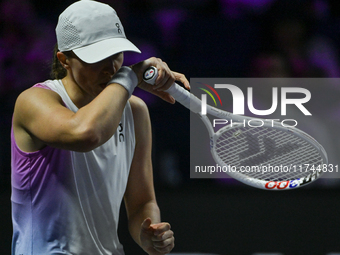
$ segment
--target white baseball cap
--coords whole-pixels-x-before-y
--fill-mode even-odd
[[[106,4],[91,0],[81,0],[74,3],[67,8],[60,14],[56,30],[56,34],[59,51],[72,51],[83,61],[87,63],[95,63],[120,52],[127,51],[142,53],[136,46],[127,39],[121,22],[116,12],[113,8]]]

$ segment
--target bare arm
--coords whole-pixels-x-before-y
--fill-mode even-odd
[[[124,198],[129,220],[129,229],[132,236],[137,243],[139,243],[139,238],[140,226],[146,217],[150,217],[155,222],[160,222],[160,213],[156,201],[153,183],[153,175],[151,157],[151,126],[146,105],[140,99],[133,97],[130,101],[133,112],[135,127],[136,144],[134,156],[131,167],[127,186]]]
[[[13,127],[16,141],[20,148],[25,151],[30,152],[38,150],[48,145],[58,148],[76,151],[89,151],[99,146],[107,141],[115,132],[119,123],[123,110],[128,99],[128,93],[121,85],[113,83],[109,85],[97,96],[89,103],[80,109],[75,113],[65,107],[59,95],[52,91],[39,88],[31,88],[23,92],[17,100],[14,112],[13,123]],[[142,81],[142,74],[148,66],[153,65],[158,67],[162,75],[159,78],[161,83],[159,86],[164,89],[168,88],[174,81],[173,75],[165,63],[156,58],[151,58],[131,66],[138,77],[139,85],[144,89],[153,90],[152,86]],[[155,94],[168,101],[172,102],[170,95],[164,92],[160,91]]]
[[[128,92],[121,86],[117,84],[109,84],[95,99],[75,113],[66,108],[63,104],[59,95],[52,91],[40,88],[31,88],[25,91],[18,97],[14,111],[13,124],[16,139],[20,148],[26,151],[34,151],[39,149],[46,144],[59,148],[77,151],[89,151],[102,144],[112,136],[118,125],[128,97]]]
[[[174,246],[174,240],[173,233],[170,229],[170,223],[161,223],[160,218],[160,211],[156,201],[153,183],[153,178],[151,158],[151,127],[148,110],[145,104],[139,99],[135,98],[131,98],[130,102],[132,107],[134,117],[135,125],[136,145],[134,157],[132,163],[127,187],[124,199],[127,211],[129,223],[129,230],[134,240],[149,254],[164,254],[169,253]]]

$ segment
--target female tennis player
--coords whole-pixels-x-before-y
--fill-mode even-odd
[[[128,217],[128,228],[133,238],[146,253],[153,255],[170,253],[174,246],[174,234],[170,228],[170,224],[160,220],[160,211],[156,201],[153,183],[151,155],[151,128],[147,107],[141,99],[131,95],[136,85],[157,95],[171,104],[174,100],[166,91],[177,79],[189,87],[187,79],[181,74],[171,71],[165,63],[156,58],[151,58],[130,67],[122,66],[124,50],[139,52],[139,49],[126,38],[123,27],[115,11],[108,5],[88,0],[80,0],[71,5],[60,15],[56,29],[57,43],[53,67],[54,79],[39,83],[23,92],[17,99],[14,111],[11,137],[12,141],[12,216],[14,229],[12,247],[12,255],[65,254],[102,255],[120,255],[125,254],[117,236],[118,219],[121,201],[124,199]],[[159,69],[159,77],[154,86],[144,83],[142,77],[143,71],[152,65]]]

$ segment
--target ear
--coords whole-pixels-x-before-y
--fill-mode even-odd
[[[60,63],[67,71],[69,68],[69,60],[65,54],[61,52],[57,52],[57,57],[60,62]]]

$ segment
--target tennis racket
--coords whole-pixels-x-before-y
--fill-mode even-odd
[[[175,83],[166,91],[173,96],[177,101],[190,110],[198,115],[204,123],[209,133],[211,153],[216,163],[230,176],[245,184],[258,188],[269,190],[287,190],[297,188],[313,182],[319,178],[327,169],[328,161],[326,151],[314,138],[295,127],[285,125],[283,126],[278,122],[258,119],[263,125],[256,127],[244,125],[244,121],[255,120],[253,118],[237,115],[224,111],[208,105],[206,111],[210,115],[233,122],[233,125],[226,125],[215,132],[209,118],[201,112],[202,101],[179,85]],[[159,73],[155,67],[149,67],[144,73],[144,81],[153,85]]]

